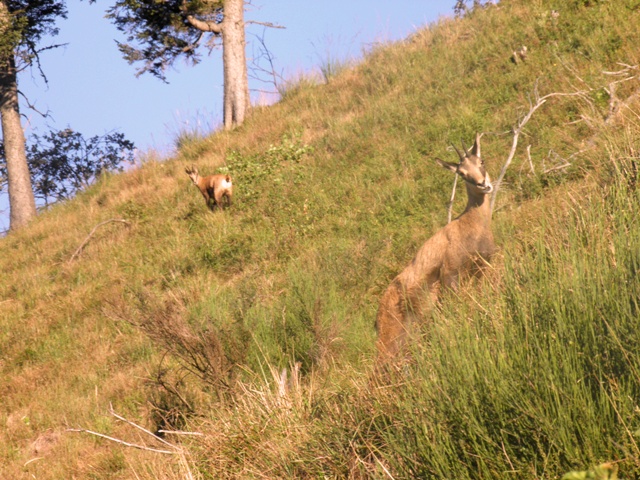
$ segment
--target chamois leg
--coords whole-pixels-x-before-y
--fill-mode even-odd
[[[439,296],[441,288],[441,286],[439,282],[435,281],[429,287],[429,292],[430,308],[431,308],[437,303]]]
[[[223,198],[227,197],[225,190],[221,192],[215,192],[214,195],[215,202],[220,210],[223,210],[226,205],[224,204],[227,202],[223,202]]]
[[[390,358],[397,356],[405,342],[411,324],[422,316],[421,302],[417,291],[408,289],[396,278],[384,293],[376,320],[376,326],[378,334],[378,340],[377,345],[380,358]]]
[[[380,358],[389,358],[394,356],[398,353],[406,335],[407,326],[405,323],[405,313],[402,307],[404,300],[400,290],[394,281],[385,292],[381,301],[376,320],[376,328],[378,333],[377,350]]]
[[[206,206],[210,209],[211,208],[210,205],[211,198],[206,191],[202,191],[202,195],[205,201]]]
[[[459,282],[459,273],[457,269],[446,269],[442,271],[440,281],[443,289],[449,289],[455,291],[457,290]]]

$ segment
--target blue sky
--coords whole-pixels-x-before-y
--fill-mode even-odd
[[[221,122],[222,100],[222,72],[221,49],[215,50],[194,67],[179,62],[167,75],[168,85],[149,75],[135,78],[135,65],[128,65],[120,56],[115,40],[125,41],[122,35],[103,15],[112,2],[102,1],[93,4],[74,0],[67,3],[69,14],[68,19],[58,21],[60,35],[44,40],[41,45],[65,43],[64,47],[44,52],[41,56],[42,67],[49,83],[44,82],[37,71],[24,71],[19,78],[19,88],[40,111],[49,111],[50,118],[45,119],[21,104],[26,135],[70,127],[88,137],[121,130],[142,152],[152,148],[168,156],[178,131],[198,129],[203,132],[213,129]],[[287,0],[252,0],[246,7],[245,20],[281,24],[285,29],[265,29],[258,25],[247,25],[247,54],[250,61],[258,46],[255,35],[264,36],[265,43],[273,55],[276,70],[289,77],[316,69],[329,59],[344,60],[361,58],[363,52],[372,45],[402,39],[417,29],[445,15],[452,16],[455,0],[329,0],[319,1]],[[8,229],[8,209],[5,195],[0,200],[0,230]],[[270,85],[250,80],[250,89],[273,89]],[[258,102],[259,92],[253,92],[252,98]]]

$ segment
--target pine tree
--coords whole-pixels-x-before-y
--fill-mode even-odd
[[[168,0],[160,2],[156,0],[119,0],[107,13],[118,29],[126,34],[128,43],[120,43],[119,47],[125,59],[130,63],[142,63],[136,74],[150,73],[166,81],[165,72],[177,59],[184,58],[194,63],[198,63],[203,40],[209,35],[205,44],[212,48],[221,38],[223,51],[224,89],[224,125],[226,129],[241,125],[250,106],[245,47],[244,0]]]
[[[25,137],[20,118],[17,75],[19,71],[38,62],[39,54],[38,44],[45,35],[55,35],[59,32],[55,25],[55,20],[59,17],[66,18],[66,7],[64,2],[51,0],[27,1],[0,0],[0,113],[2,124],[2,131],[8,183],[10,208],[10,229],[14,230],[27,224],[36,214],[35,203],[25,151]]]

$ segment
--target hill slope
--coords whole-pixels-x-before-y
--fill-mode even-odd
[[[32,226],[1,240],[0,393],[0,471],[2,478],[102,478],[267,477],[345,477],[554,478],[566,471],[615,459],[630,478],[640,472],[640,453],[633,433],[638,429],[638,315],[640,230],[637,221],[638,65],[640,6],[637,2],[511,1],[432,25],[403,42],[372,51],[360,65],[344,69],[322,86],[305,80],[289,88],[280,104],[255,110],[243,128],[202,139],[183,137],[177,158],[162,162],[151,158],[135,171],[106,177],[73,200],[42,214]],[[370,377],[375,337],[373,321],[381,291],[434,231],[445,223],[452,178],[433,163],[433,157],[454,158],[447,145],[483,131],[483,155],[495,179],[511,147],[513,126],[528,112],[536,92],[582,94],[552,97],[531,117],[497,199],[494,226],[501,251],[488,278],[447,296],[425,322],[408,364],[381,382]],[[230,171],[236,185],[235,206],[225,213],[209,214],[183,169],[192,162],[203,172]],[[180,442],[183,455],[165,455],[126,448],[73,429],[87,429],[139,444],[163,446],[109,413],[110,404],[120,414],[150,429],[196,430],[204,434]],[[300,369],[284,396],[274,385],[282,367],[293,370]],[[76,258],[73,253],[97,224],[121,218],[99,227]],[[527,45],[527,61],[512,62],[512,51]],[[459,212],[465,195],[459,195],[453,210]]]

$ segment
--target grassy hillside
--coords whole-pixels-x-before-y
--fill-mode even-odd
[[[41,214],[29,228],[0,239],[0,478],[559,478],[563,473],[613,461],[624,479],[639,477],[640,377],[638,313],[640,250],[638,210],[639,88],[640,1],[506,0],[458,19],[445,19],[398,43],[373,50],[359,65],[341,69],[323,85],[306,78],[289,86],[280,104],[256,109],[242,128],[205,137],[183,134],[177,157],[163,162],[151,156],[135,171],[106,177],[73,200]],[[436,166],[433,157],[456,159],[448,145],[483,131],[482,154],[494,179],[511,149],[512,129],[529,110],[536,92],[581,94],[551,97],[529,120],[497,199],[493,228],[501,250],[486,278],[448,294],[419,327],[407,362],[381,380],[373,375],[376,309],[381,293],[429,236],[445,223],[452,176]],[[183,169],[192,163],[203,173],[231,172],[236,187],[235,205],[227,212],[210,214]],[[146,429],[186,430],[203,435],[164,435],[172,448],[113,416],[111,409]],[[175,452],[168,455],[119,445],[89,433],[69,429],[93,431],[132,443]],[[527,61],[512,62],[512,51],[527,45]],[[98,228],[78,255],[73,255],[95,225],[119,218]],[[286,392],[277,388],[281,369],[289,371]],[[461,187],[453,211],[461,212],[465,200]]]

